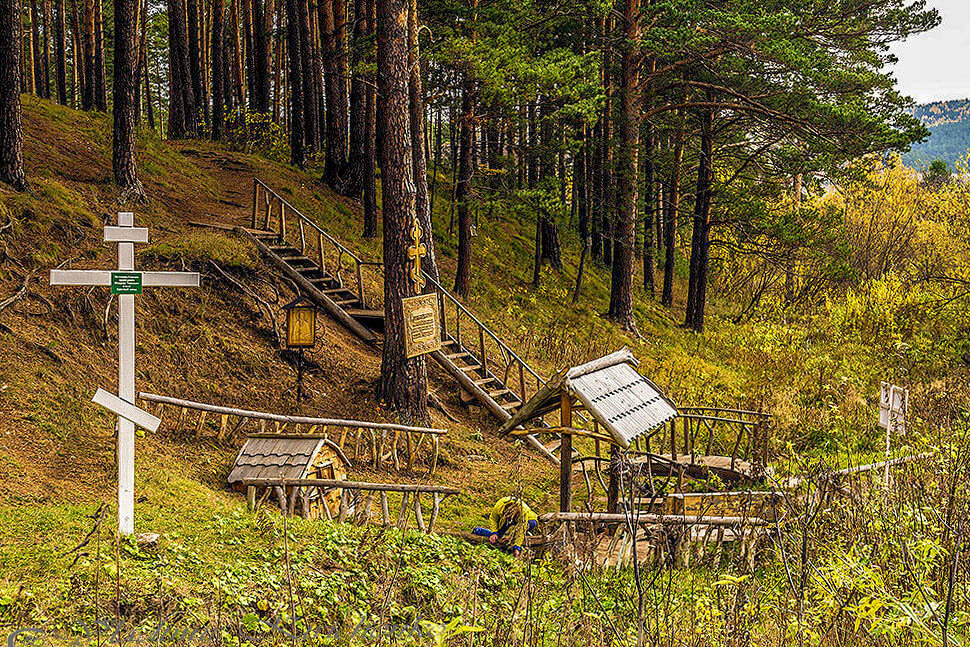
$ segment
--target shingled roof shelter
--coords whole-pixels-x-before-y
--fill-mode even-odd
[[[653,433],[678,415],[676,407],[652,381],[637,372],[638,362],[629,349],[625,348],[600,358],[559,372],[502,426],[501,433],[506,434],[560,408],[562,443],[560,448],[561,480],[561,509],[568,512],[571,502],[572,447],[571,434],[576,431],[572,426],[572,410],[582,408],[601,426],[608,431],[613,443],[626,450],[636,438]]]
[[[299,434],[255,434],[248,436],[235,461],[228,477],[229,484],[235,490],[246,490],[248,499],[252,499],[259,494],[258,490],[268,490],[245,485],[244,481],[264,479],[316,479],[345,480],[350,463],[342,450],[333,442],[319,435]],[[333,501],[313,499],[310,512],[320,512],[317,508],[321,505],[333,506],[339,498],[340,492],[335,490],[324,497]],[[281,505],[289,496],[280,496]],[[281,495],[290,495],[289,491]]]

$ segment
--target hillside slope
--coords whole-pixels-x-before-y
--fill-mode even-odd
[[[903,162],[916,168],[922,168],[938,158],[946,161],[952,168],[965,159],[970,148],[970,99],[925,103],[916,107],[914,114],[930,131],[930,136],[926,141],[914,145],[911,151],[902,156]]]

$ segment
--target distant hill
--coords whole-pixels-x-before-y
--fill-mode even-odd
[[[934,102],[918,105],[912,113],[929,128],[931,135],[925,142],[914,145],[912,150],[902,156],[904,163],[913,166],[925,165],[938,158],[945,160],[952,168],[957,161],[965,156],[970,148],[970,99]]]

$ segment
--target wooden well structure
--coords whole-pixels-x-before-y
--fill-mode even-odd
[[[287,484],[307,480],[344,481],[352,464],[339,446],[324,436],[309,434],[280,434],[267,433],[248,435],[227,477],[232,490],[246,493],[251,508],[255,508],[257,502],[275,495],[283,511],[311,518],[331,517],[338,514],[342,493],[339,488],[319,489],[302,489]],[[266,483],[262,485],[251,485],[253,481]]]
[[[572,502],[573,436],[586,436],[594,439],[598,452],[603,442],[611,447],[611,456],[617,456],[620,449],[628,449],[636,439],[662,428],[678,414],[676,407],[656,385],[637,371],[638,362],[629,349],[624,349],[578,366],[561,371],[549,381],[502,426],[501,433],[525,434],[554,432],[561,435],[560,458],[560,512],[570,512]],[[540,419],[556,410],[560,411],[560,426],[551,428],[529,428],[533,420]],[[593,431],[574,427],[574,412],[583,411],[593,419]],[[618,485],[615,474],[611,471],[609,491],[610,511],[614,511]]]

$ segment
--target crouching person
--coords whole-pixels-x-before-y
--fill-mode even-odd
[[[473,530],[473,534],[480,536],[487,537],[490,544],[494,546],[499,546],[516,557],[520,556],[528,533],[534,531],[538,525],[538,517],[524,501],[515,497],[503,497],[493,507],[490,514],[490,524],[489,528],[477,527]]]

